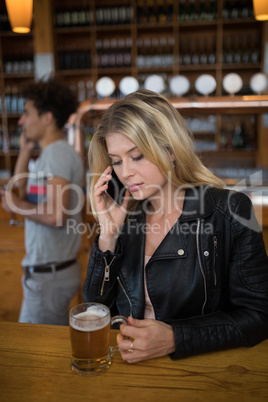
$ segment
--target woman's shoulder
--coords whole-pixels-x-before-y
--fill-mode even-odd
[[[230,205],[235,208],[238,204],[243,203],[244,203],[248,206],[251,205],[251,201],[248,195],[241,191],[238,191],[234,189],[230,188],[223,188],[209,187],[209,191],[216,205],[221,204],[226,204]]]
[[[213,198],[216,209],[221,212],[229,219],[232,221],[242,221],[248,225],[250,221],[254,220],[254,227],[257,226],[254,210],[253,204],[251,200],[248,195],[240,191],[235,190],[230,188],[222,189],[215,188],[211,188],[210,193]]]

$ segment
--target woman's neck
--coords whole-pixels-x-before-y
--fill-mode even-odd
[[[181,214],[183,207],[185,194],[185,190],[181,190],[177,188],[170,185],[159,197],[153,197],[149,202],[147,213],[147,215],[157,215],[159,218],[164,217],[178,213]]]

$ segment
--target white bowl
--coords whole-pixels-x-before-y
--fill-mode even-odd
[[[195,83],[195,87],[197,91],[203,95],[207,95],[213,92],[216,88],[216,82],[215,78],[211,75],[207,74],[202,74],[196,79]]]
[[[223,87],[225,91],[231,95],[232,95],[240,91],[243,85],[243,81],[241,77],[241,76],[236,73],[228,73],[223,79]]]
[[[176,76],[175,76],[170,79],[169,86],[171,93],[175,94],[176,95],[181,96],[188,92],[190,88],[190,82],[188,78],[182,75],[178,75]]]
[[[149,76],[145,79],[144,86],[145,89],[150,90],[155,92],[160,93],[164,92],[166,85],[165,87],[165,82],[162,76],[154,74]]]
[[[122,94],[126,96],[127,95],[130,93],[137,91],[139,88],[139,83],[137,79],[133,77],[129,76],[122,78],[119,83],[119,88]]]
[[[101,78],[96,82],[96,90],[97,94],[103,97],[108,97],[113,94],[113,93],[115,89],[115,84],[113,80],[109,77],[105,76]]]
[[[250,80],[250,87],[254,93],[260,94],[265,91],[268,85],[268,80],[266,75],[262,73],[257,73],[253,75]]]

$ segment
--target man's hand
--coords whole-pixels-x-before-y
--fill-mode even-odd
[[[2,206],[5,211],[12,213],[14,212],[14,213],[18,212],[20,201],[19,197],[16,195],[10,190],[9,189],[5,190],[1,189],[0,191]]]

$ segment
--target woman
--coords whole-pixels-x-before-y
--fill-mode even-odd
[[[194,152],[192,137],[188,132],[180,115],[165,98],[151,91],[140,90],[113,104],[104,114],[91,143],[89,154],[90,169],[93,174],[91,188],[92,208],[99,222],[100,232],[95,240],[92,248],[83,292],[85,301],[95,301],[108,305],[112,313],[128,316],[129,326],[121,325],[118,341],[122,358],[131,363],[169,354],[171,358],[179,358],[200,353],[242,346],[252,346],[268,337],[268,263],[261,232],[255,218],[251,202],[246,195],[222,189],[225,184],[204,167]],[[113,171],[126,190],[121,207],[113,201],[107,192]]]

